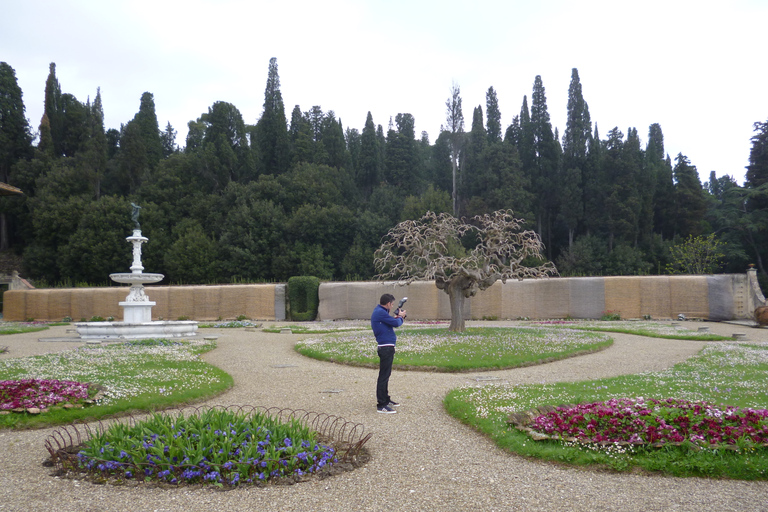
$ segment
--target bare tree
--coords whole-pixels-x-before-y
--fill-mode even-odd
[[[446,119],[447,127],[440,127],[450,134],[449,139],[451,155],[453,187],[452,194],[453,210],[454,216],[458,215],[457,175],[458,171],[458,165],[463,141],[464,127],[464,119],[462,109],[462,102],[459,85],[454,82],[451,88],[451,96],[446,102]]]
[[[395,279],[404,285],[419,280],[435,280],[436,286],[449,295],[451,310],[450,331],[462,332],[466,329],[463,314],[464,299],[473,296],[480,290],[485,290],[498,280],[504,282],[508,279],[539,278],[558,274],[551,261],[535,267],[523,266],[522,262],[528,257],[541,258],[542,243],[535,231],[521,231],[522,220],[514,218],[512,210],[500,210],[493,213],[471,218],[469,224],[446,213],[438,214],[429,211],[421,219],[404,221],[390,230],[381,246],[374,255],[374,264],[378,272],[377,279]],[[464,246],[467,240],[473,240],[471,249]]]

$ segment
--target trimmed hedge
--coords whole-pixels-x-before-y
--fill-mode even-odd
[[[294,321],[313,321],[317,316],[319,304],[319,289],[320,279],[313,276],[295,276],[288,279],[288,294],[290,309],[290,319]]]

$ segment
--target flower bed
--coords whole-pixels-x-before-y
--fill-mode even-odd
[[[73,381],[49,379],[44,380],[34,379],[23,379],[0,381],[0,411],[29,412],[41,412],[52,406],[64,403],[72,404],[75,406],[81,404],[88,399],[89,383],[82,383]]]
[[[639,398],[613,399],[604,401],[556,407],[534,417],[530,414],[512,414],[509,421],[522,430],[528,431],[535,440],[548,439],[558,439],[585,444],[591,443],[663,446],[669,444],[681,444],[687,442],[706,447],[748,447],[768,445],[768,410],[727,406],[719,407],[707,402],[670,399],[659,400]]]
[[[331,473],[331,467],[349,454],[339,455],[335,446],[320,441],[318,433],[303,422],[291,417],[284,421],[265,412],[254,410],[248,413],[234,410],[210,409],[192,415],[157,413],[142,421],[131,424],[116,423],[89,439],[78,452],[72,470],[88,473],[92,478],[115,478],[119,480],[152,481],[175,485],[188,484],[212,484],[218,486],[233,486],[284,481],[297,481],[316,474],[327,475]],[[357,442],[357,451],[367,441],[367,437]],[[52,454],[63,452],[49,449]]]

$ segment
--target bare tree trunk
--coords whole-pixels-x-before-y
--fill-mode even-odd
[[[463,310],[465,298],[462,290],[453,287],[449,287],[448,290],[451,312],[451,322],[449,327],[449,331],[454,332],[465,332],[465,321],[463,315]]]

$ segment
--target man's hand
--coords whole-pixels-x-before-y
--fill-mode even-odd
[[[408,315],[406,315],[406,310],[402,310],[402,309],[398,311],[397,318],[404,318]]]

